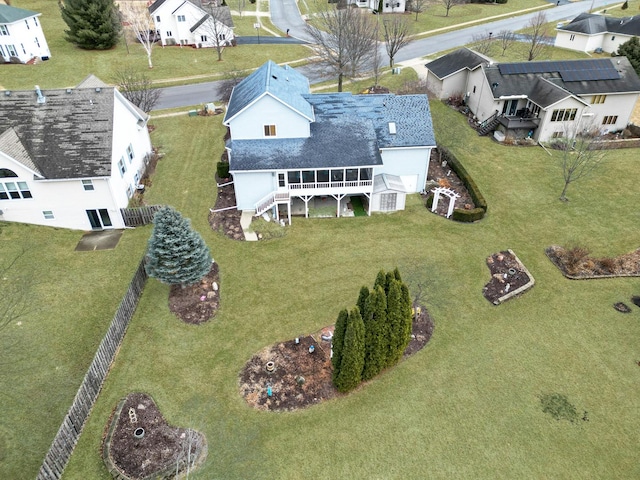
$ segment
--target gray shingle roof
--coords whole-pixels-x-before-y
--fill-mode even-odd
[[[233,29],[234,25],[229,8],[228,6],[221,6],[219,7],[211,7],[216,9],[215,15],[215,19],[221,23]],[[211,17],[211,13],[208,13],[208,9],[204,10],[207,12],[203,17],[190,28],[190,32],[192,33],[195,31]]]
[[[379,174],[374,177],[373,193],[379,193],[387,191],[408,192],[402,180],[399,176],[388,174]]]
[[[634,36],[640,36],[640,16],[618,18],[587,13],[582,13],[575,18],[569,23],[557,29],[559,30],[587,34],[591,35],[601,33],[616,33]]]
[[[433,73],[440,79],[444,78],[463,69],[473,70],[483,63],[487,63],[488,59],[466,48],[462,48],[435,59],[424,66]]]
[[[95,88],[82,88],[51,90],[41,91],[47,100],[43,103],[38,103],[35,91],[13,91],[8,95],[0,94],[0,132],[5,136],[10,129],[14,131],[28,156],[28,160],[20,160],[24,163],[30,161],[46,179],[80,178],[109,176],[111,172],[111,161],[114,103],[114,87],[106,87],[97,92]]]
[[[155,0],[148,8],[150,13],[153,14],[158,8],[164,4],[167,0]]]
[[[269,60],[258,69],[235,86],[228,105],[224,120],[225,123],[264,94],[269,94],[276,98],[293,109],[299,112],[310,120],[313,120],[313,111],[311,106],[302,96],[309,92],[309,83],[306,77],[287,66],[281,67]]]
[[[38,167],[34,164],[24,146],[21,142],[14,128],[10,128],[0,134],[0,151],[6,154],[26,167],[40,174]]]
[[[310,137],[298,139],[234,140],[228,143],[231,150],[230,171],[310,168],[321,168],[382,165],[380,148],[423,146],[436,146],[427,97],[423,95],[352,95],[348,93],[328,94],[308,94],[303,97],[314,106],[316,120],[310,124]],[[395,123],[396,133],[390,134],[389,122]]]
[[[24,9],[14,7],[2,4],[0,4],[0,24],[8,24],[12,23],[28,18],[38,15],[40,15],[39,13]]]

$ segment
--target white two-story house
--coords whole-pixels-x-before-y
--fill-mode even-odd
[[[406,9],[406,0],[382,0],[382,13],[404,13]],[[365,8],[372,11],[377,12],[380,7],[380,3],[379,0],[348,0],[348,5],[355,5],[361,8]]]
[[[277,217],[287,215],[290,223],[292,206],[302,204],[304,215],[308,216],[310,204],[333,206],[336,216],[341,216],[349,199],[357,198],[367,212],[400,210],[404,208],[405,194],[424,191],[431,151],[435,143],[428,101],[425,95],[354,95],[347,93],[310,94],[308,79],[288,66],[281,67],[269,61],[237,85],[231,96],[224,121],[231,131],[227,146],[230,168],[233,177],[238,210],[261,214],[271,209]]]
[[[160,41],[163,46],[176,45],[187,45],[199,48],[216,47],[224,45],[233,45],[235,36],[233,31],[234,25],[228,6],[219,6],[215,0],[155,0],[149,7],[149,11],[154,20],[156,28],[160,35]]]
[[[573,50],[587,52],[600,51],[610,53],[616,53],[619,46],[634,37],[640,36],[640,16],[618,18],[601,15],[582,13],[570,22],[557,28],[555,46]]]
[[[125,227],[120,210],[127,206],[145,169],[151,146],[147,125],[148,116],[129,102],[114,87],[109,87],[94,76],[90,76],[75,88],[43,90],[37,87],[28,91],[0,91],[0,220],[83,230]]]
[[[0,4],[0,56],[4,62],[26,63],[33,59],[37,58],[48,60],[51,56],[48,45],[38,18],[41,14],[36,12],[14,7],[8,5]]]

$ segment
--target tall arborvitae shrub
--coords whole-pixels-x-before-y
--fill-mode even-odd
[[[405,346],[403,347],[403,351],[409,343],[411,341],[411,337],[413,325],[412,302],[408,286],[403,282],[400,284],[401,288],[402,300],[403,316],[402,314],[403,322],[403,330],[402,335],[404,339]]]
[[[360,288],[360,291],[359,296],[357,301],[357,305],[360,311],[360,313],[364,320],[365,312],[365,307],[367,299],[368,298],[370,293],[368,287],[364,286]]]
[[[118,8],[112,0],[65,0],[59,2],[62,18],[69,28],[65,33],[65,39],[83,49],[94,50],[108,50],[117,44],[122,30]]]
[[[193,284],[201,280],[211,269],[212,260],[209,249],[202,238],[196,231],[192,230],[189,219],[184,218],[179,212],[170,207],[163,207],[154,214],[154,227],[150,238],[148,242],[146,270],[148,275],[170,285],[183,285]]]
[[[357,387],[362,379],[362,374],[364,363],[364,324],[358,308],[356,305],[349,313],[344,340],[344,346],[342,352],[340,371],[334,382],[334,384],[340,392],[347,392]]]
[[[378,284],[369,296],[365,306],[365,317],[364,321],[365,329],[365,363],[362,375],[362,380],[369,380],[379,373],[385,367],[388,348],[386,309],[386,296],[382,287]]]
[[[384,291],[386,288],[386,274],[384,270],[380,270],[377,275],[376,279],[374,283],[373,290],[375,290],[379,285]]]
[[[387,318],[389,330],[389,345],[386,365],[389,366],[396,364],[401,358],[406,346],[404,340],[404,320],[403,316],[404,312],[402,295],[400,283],[395,278],[390,282],[389,291],[387,298]]]
[[[344,341],[348,316],[348,309],[343,309],[339,314],[335,326],[332,341],[332,347],[333,355],[331,359],[333,368],[333,381],[335,382],[339,374],[342,360],[342,354],[344,346]]]
[[[401,274],[400,273],[398,267],[396,267],[393,272],[395,280],[399,281],[397,282],[402,282]]]

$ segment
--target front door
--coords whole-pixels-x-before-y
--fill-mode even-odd
[[[99,209],[97,210],[86,210],[92,229],[96,230],[100,230],[106,227],[111,227],[112,225],[107,209]]]

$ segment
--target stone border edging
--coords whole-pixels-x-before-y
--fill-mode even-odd
[[[566,273],[554,260],[549,253],[550,249],[556,246],[551,246],[545,249],[545,254],[550,261],[560,272],[563,276],[569,279],[574,280],[584,280],[601,279],[624,278],[635,278],[640,277],[640,272],[636,273],[611,274],[605,275],[606,274],[594,275],[587,275],[577,276]]]
[[[519,266],[528,276],[530,280],[524,285],[510,292],[499,298],[492,303],[495,305],[499,305],[509,299],[525,291],[534,286],[535,282],[534,278],[529,271],[520,260],[516,254],[510,249],[506,250],[512,255]]]

